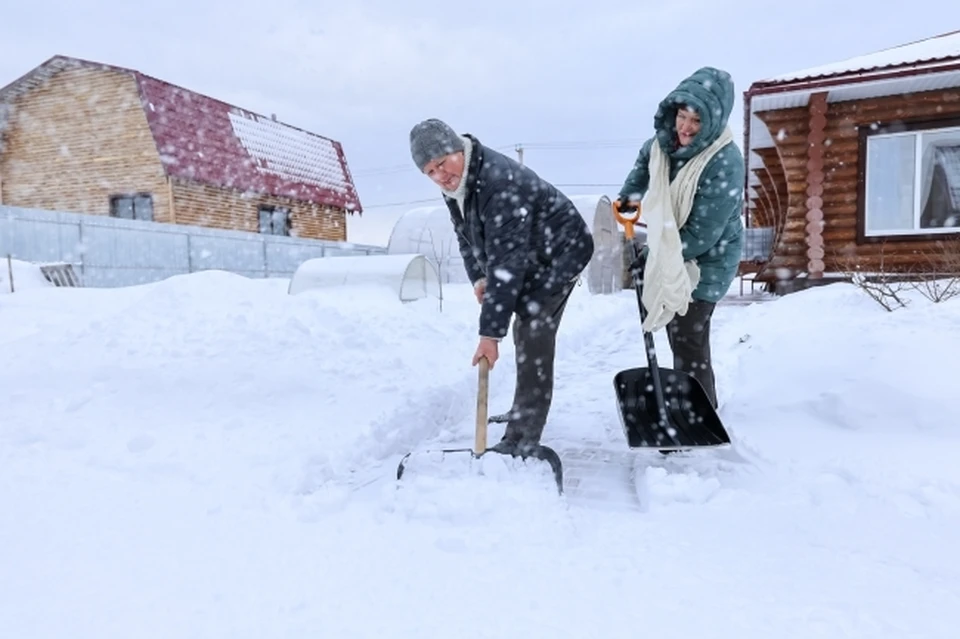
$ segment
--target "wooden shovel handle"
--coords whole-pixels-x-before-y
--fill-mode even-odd
[[[474,449],[475,455],[481,455],[487,448],[488,395],[489,389],[489,362],[486,357],[481,357],[478,364],[479,370],[476,418],[476,425]]]

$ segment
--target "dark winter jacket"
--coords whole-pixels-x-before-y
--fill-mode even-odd
[[[701,175],[689,218],[680,230],[684,260],[696,259],[701,271],[700,281],[692,295],[694,299],[716,302],[724,295],[735,277],[741,257],[743,228],[741,219],[745,173],[744,158],[738,147],[732,143],[724,147],[708,162]],[[683,80],[660,104],[654,119],[655,137],[670,159],[670,178],[671,182],[685,163],[716,140],[726,126],[732,110],[734,98],[734,85],[729,73],[705,66]],[[635,163],[619,193],[622,202],[629,198],[640,199],[647,192],[650,177],[648,166],[653,137],[642,146]],[[675,122],[679,105],[687,105],[696,110],[701,119],[701,130],[688,147],[678,146]]]
[[[538,176],[533,170],[494,150],[484,146],[474,136],[466,135],[473,144],[469,164],[464,173],[466,181],[463,212],[454,198],[444,195],[458,238],[460,250],[468,277],[473,284],[485,277],[487,281],[479,321],[480,336],[502,338],[507,334],[510,320],[514,313],[522,317],[534,316],[542,302],[576,279],[588,264],[594,252],[592,236],[583,218],[569,199],[555,187]]]

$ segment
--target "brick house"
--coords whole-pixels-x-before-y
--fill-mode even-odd
[[[340,143],[129,69],[57,55],[0,90],[0,204],[30,208],[54,210],[346,242],[346,215],[363,211]]]

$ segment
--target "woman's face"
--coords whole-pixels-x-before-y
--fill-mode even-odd
[[[699,115],[694,111],[688,108],[678,109],[676,120],[676,129],[680,146],[686,146],[690,144],[701,129],[701,123]]]

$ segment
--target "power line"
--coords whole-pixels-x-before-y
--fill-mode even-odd
[[[517,143],[492,147],[499,151],[511,150],[521,154],[526,149],[547,151],[572,150],[576,151],[639,147],[646,140],[642,139],[622,139],[618,140],[570,141]],[[352,171],[353,177],[365,177],[401,173],[416,170],[415,166],[411,164],[400,164]]]
[[[550,142],[518,143],[509,147],[498,147],[498,149],[509,148],[517,148],[543,150],[580,150],[595,149],[618,148],[628,148],[637,147],[646,141],[638,138],[638,140],[623,140],[589,141]]]
[[[397,173],[401,173],[417,169],[411,164],[403,164],[357,171],[353,171],[352,173],[354,177],[359,177]]]
[[[618,188],[622,186],[622,184],[606,183],[578,183],[574,184],[555,184],[558,188],[562,188],[601,187],[605,187]]]
[[[364,205],[362,209],[367,210],[375,208],[382,208],[407,205],[430,203],[432,202],[439,203],[443,200],[439,198],[431,198],[427,199],[413,200],[388,203],[382,203],[370,205]]]
[[[383,208],[418,204],[433,203],[442,204],[442,197],[439,196],[434,198],[423,199],[365,205],[364,210],[379,208]],[[559,188],[619,188],[623,184],[605,183],[578,183],[574,184],[571,183],[567,184],[554,184]]]

